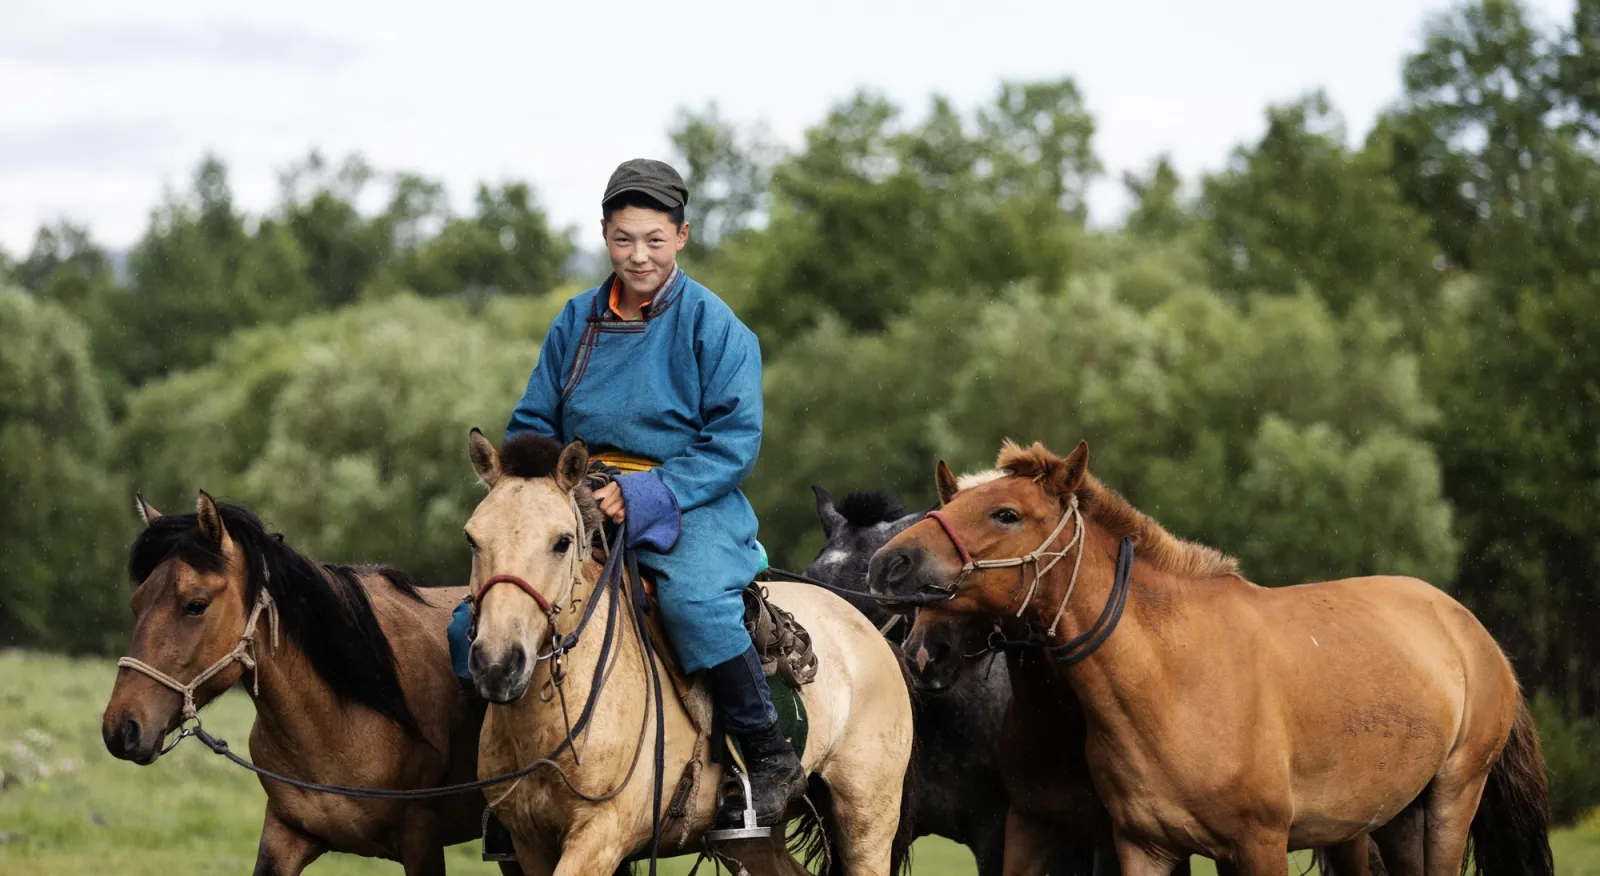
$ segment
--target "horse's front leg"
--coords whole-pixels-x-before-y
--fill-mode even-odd
[[[406,876],[446,876],[445,852],[438,833],[439,818],[437,813],[419,808],[413,809],[408,815],[400,845],[400,857]]]
[[[326,846],[318,840],[294,828],[280,820],[269,807],[265,815],[264,825],[259,844],[254,876],[297,876],[311,863],[326,851]]]
[[[553,876],[589,876],[615,872],[629,853],[614,819],[601,817],[573,826],[562,843]],[[520,843],[518,849],[519,859],[522,853]],[[524,869],[530,876],[534,872]]]

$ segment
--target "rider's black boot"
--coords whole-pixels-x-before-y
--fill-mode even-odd
[[[739,735],[753,797],[758,826],[768,827],[782,823],[790,804],[804,793],[806,776],[801,763],[789,742],[782,734],[778,724],[774,722],[768,728]],[[743,807],[726,806],[718,815],[719,825],[741,823]]]
[[[743,655],[708,669],[708,680],[729,732],[738,738],[745,761],[758,826],[769,827],[782,822],[790,804],[804,792],[806,776],[798,756],[782,733],[759,658],[752,645]],[[745,804],[741,788],[737,794],[724,794],[724,804],[717,814],[716,823],[719,828],[742,827]],[[725,787],[737,787],[737,781],[725,781]]]

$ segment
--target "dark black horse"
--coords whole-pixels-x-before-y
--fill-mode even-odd
[[[1009,798],[997,761],[1001,724],[1012,693],[1005,659],[997,653],[987,652],[972,658],[978,663],[958,675],[951,673],[950,683],[938,691],[913,690],[913,707],[918,736],[913,758],[913,783],[909,788],[913,836],[936,834],[966,845],[975,856],[979,876],[1001,876]],[[868,563],[877,549],[922,517],[922,513],[908,513],[898,500],[883,492],[854,492],[836,504],[826,490],[816,485],[817,512],[828,540],[805,572],[806,576],[855,592],[866,592]],[[898,644],[909,630],[909,618],[891,611],[869,597],[845,597]],[[1090,876],[1093,864],[1092,849],[1061,849],[1054,852],[1048,871],[1052,876]]]

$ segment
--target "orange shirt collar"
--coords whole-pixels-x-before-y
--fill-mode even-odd
[[[620,319],[626,319],[620,309],[620,296],[622,287],[620,277],[616,277],[612,283],[609,295],[609,310]],[[673,269],[661,285],[652,293],[651,298],[641,305],[641,314],[650,308],[658,294],[675,280],[679,270],[675,264]]]

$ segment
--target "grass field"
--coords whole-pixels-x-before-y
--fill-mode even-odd
[[[264,797],[257,780],[190,741],[148,768],[113,760],[100,743],[100,718],[115,672],[111,661],[70,659],[15,651],[0,651],[0,874],[7,876],[61,876],[113,869],[120,876],[163,876],[249,873],[253,867]],[[1553,837],[1558,872],[1566,876],[1600,876],[1600,824],[1562,831]],[[937,838],[924,838],[914,850],[913,871],[918,876],[955,876],[974,872],[971,855],[962,846]],[[207,728],[243,749],[253,714],[249,698],[235,691],[222,698],[204,713]],[[314,864],[308,872],[325,876],[400,873],[397,864],[334,854]],[[476,842],[449,849],[451,874],[493,874],[499,871],[477,860]],[[692,857],[666,861],[663,872],[675,876],[687,873]],[[1208,862],[1197,861],[1196,875],[1214,873]]]

